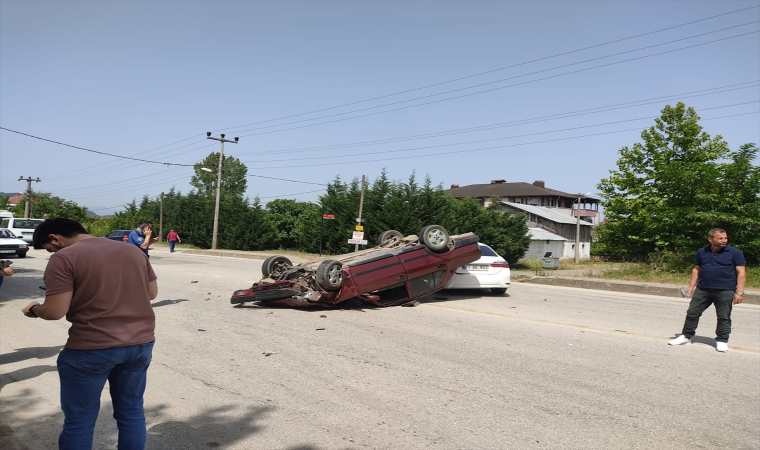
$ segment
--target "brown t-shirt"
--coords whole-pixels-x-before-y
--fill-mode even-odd
[[[147,257],[139,248],[116,241],[94,237],[81,240],[51,255],[44,276],[47,295],[51,295],[74,292],[66,318],[71,324],[66,348],[84,350],[101,349],[142,344],[154,341],[155,316],[149,299],[149,282],[157,279]]]

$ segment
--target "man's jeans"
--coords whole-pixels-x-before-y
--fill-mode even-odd
[[[715,306],[717,318],[716,337],[716,342],[728,342],[729,337],[731,330],[731,314],[733,303],[733,298],[734,290],[705,289],[695,288],[692,297],[687,313],[682,333],[685,337],[690,338],[694,336],[702,313],[713,303]]]
[[[174,252],[175,245],[177,241],[170,240],[169,239],[168,244],[169,242],[170,252]]]
[[[64,422],[63,429],[59,437],[59,449],[92,449],[94,428],[99,411],[101,394],[106,381],[108,379],[114,412],[118,428],[118,449],[123,450],[144,449],[146,440],[146,428],[143,404],[143,396],[146,385],[146,375],[152,356],[153,342],[144,344],[124,347],[115,347],[99,350],[75,350],[65,348],[59,355],[57,363],[61,387],[61,406],[64,413]]]

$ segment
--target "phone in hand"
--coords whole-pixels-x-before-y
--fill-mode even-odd
[[[13,264],[13,261],[7,260],[0,260],[0,268],[4,268],[8,267]]]

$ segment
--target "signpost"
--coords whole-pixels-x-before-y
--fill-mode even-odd
[[[324,220],[327,219],[335,219],[335,215],[322,213],[322,219],[320,222],[320,240],[319,251],[319,255],[322,256],[322,248],[323,232],[323,228]]]

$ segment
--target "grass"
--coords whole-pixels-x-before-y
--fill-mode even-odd
[[[581,276],[605,279],[671,284],[689,285],[690,277],[690,270],[679,272],[656,271],[647,263],[619,263],[588,261],[581,261],[576,265],[572,259],[567,260],[561,260],[559,270],[584,270]],[[537,276],[551,276],[554,271],[543,269],[541,260],[525,260],[511,266],[511,270],[529,270]],[[745,285],[747,289],[760,289],[760,267],[751,267],[746,270],[747,276]],[[515,278],[521,278],[518,274]]]

